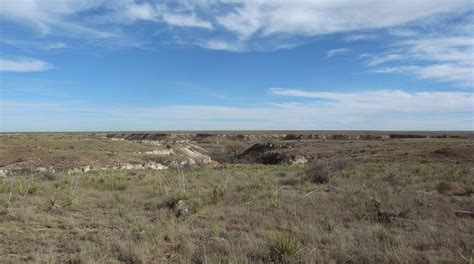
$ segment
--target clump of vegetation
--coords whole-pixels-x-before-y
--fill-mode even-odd
[[[346,159],[331,159],[329,160],[315,160],[307,165],[305,170],[307,178],[312,182],[321,184],[328,183],[332,177],[336,175],[340,172],[343,171],[346,178],[348,173],[347,168],[353,164],[353,161]]]
[[[331,233],[332,232],[335,230],[336,226],[336,222],[328,216],[326,216],[323,221],[323,225],[325,230]]]
[[[386,242],[390,240],[391,236],[390,232],[386,229],[382,227],[378,228],[377,228],[373,231],[373,235],[381,242]]]
[[[222,200],[225,194],[225,189],[219,186],[214,188],[211,197],[211,201],[213,204],[217,204],[218,202]]]
[[[3,216],[8,214],[9,212],[10,207],[11,209],[11,203],[7,200],[1,199],[0,202],[0,216]]]
[[[436,189],[440,194],[444,194],[448,193],[451,189],[452,188],[451,184],[445,181],[442,181],[436,185]]]
[[[287,235],[281,235],[275,238],[273,242],[273,248],[272,246],[273,251],[276,255],[280,261],[283,260],[287,260],[295,257],[299,254],[301,250],[301,246],[299,241],[289,234],[285,234]]]
[[[11,180],[7,182],[7,181],[2,180],[0,186],[0,193],[7,193],[7,197],[0,197],[0,215],[6,215],[10,213],[12,208],[13,208],[23,200],[25,200],[27,196],[36,193],[40,188],[38,184],[34,180],[34,176],[32,173],[30,179],[26,182],[21,179]]]
[[[99,176],[101,177],[97,179],[95,178],[90,178],[88,179],[88,183],[94,187],[99,190],[125,191],[128,187],[129,184],[128,179],[122,176]]]
[[[128,182],[126,180],[122,179],[114,179],[116,180],[112,180],[109,185],[106,186],[112,190],[121,191],[122,191],[126,190],[128,187]]]
[[[43,175],[44,179],[48,180],[53,181],[57,179],[57,176],[55,172],[51,170],[47,170],[47,171],[43,173]]]
[[[166,206],[171,209],[175,208],[178,202],[181,201],[185,201],[189,200],[189,198],[186,194],[186,193],[178,191],[171,194],[166,198],[165,203]]]
[[[143,260],[142,260],[137,252],[131,244],[127,245],[118,244],[114,244],[112,248],[112,252],[113,251],[116,258],[118,260],[124,263],[131,264],[139,264],[143,263]]]

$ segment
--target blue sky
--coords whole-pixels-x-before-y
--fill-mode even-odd
[[[474,40],[473,36],[474,12],[472,0],[454,0],[382,1],[378,0],[264,1],[134,1],[0,0],[0,131],[169,130],[312,129],[415,130],[474,130]]]

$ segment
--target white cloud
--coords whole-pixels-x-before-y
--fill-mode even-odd
[[[416,38],[395,42],[395,46],[397,54],[386,54],[366,55],[370,58],[367,63],[370,66],[379,66],[391,62],[396,62],[399,64],[377,68],[372,70],[373,72],[386,73],[409,73],[414,74],[421,79],[435,79],[454,82],[470,86],[474,85],[474,38],[468,35],[454,36],[435,36],[425,37],[422,35]]]
[[[367,0],[361,1],[340,0],[324,1],[298,1],[282,0],[276,1],[268,0],[254,1],[250,0],[230,1],[166,1],[157,3],[153,1],[119,0],[112,1],[98,0],[94,1],[90,0],[78,1],[56,0],[45,1],[37,0],[26,0],[18,1],[0,0],[2,7],[1,16],[16,22],[34,26],[42,35],[53,34],[104,39],[112,39],[123,38],[135,34],[121,25],[145,20],[156,23],[157,27],[164,23],[172,26],[191,27],[206,29],[226,29],[218,36],[213,34],[212,38],[236,38],[241,40],[244,47],[246,40],[251,41],[256,38],[262,41],[266,39],[279,38],[278,46],[285,47],[285,42],[297,36],[314,36],[318,35],[398,26],[436,14],[453,12],[467,8],[472,4],[471,0],[419,0],[414,2],[406,0],[394,1]],[[347,37],[347,40],[359,40],[371,38],[371,34],[355,34]],[[190,44],[209,41],[210,36],[197,36],[200,41],[192,40]]]
[[[326,51],[326,56],[325,58],[327,59],[339,54],[348,52],[350,50],[346,48],[339,48],[337,49],[333,49]]]
[[[214,39],[210,39],[212,40],[207,40],[195,43],[198,45],[205,48],[215,50],[224,50],[229,51],[240,52],[245,51],[242,46],[240,42],[231,42],[224,40]]]
[[[401,66],[378,68],[372,71],[378,73],[399,73],[414,74],[420,79],[436,79],[444,81],[448,81],[457,82],[469,86],[474,86],[474,67],[459,66],[455,64],[446,63],[444,64],[436,64],[421,66]]]
[[[424,17],[438,13],[457,10],[472,4],[470,0],[419,0],[414,2],[406,0],[394,1],[367,0],[363,1],[336,0],[329,1],[242,1],[235,5],[234,10],[218,19],[224,27],[239,34],[248,35],[258,30],[262,31],[265,36],[276,33],[283,33],[309,35],[315,35],[364,29],[391,27],[403,24]]]
[[[36,72],[48,70],[53,68],[52,65],[46,62],[39,60],[31,58],[18,58],[12,59],[4,58],[0,58],[0,71],[11,72]]]
[[[101,3],[100,1],[67,1],[59,0],[45,1],[35,0],[15,1],[1,0],[2,9],[1,16],[19,23],[34,26],[43,35],[50,34],[52,30],[56,31],[60,31],[64,34],[70,36],[81,37],[85,35],[96,38],[105,38],[116,37],[116,34],[105,31],[98,30],[88,26],[83,23],[70,21],[68,18],[78,13],[89,9],[98,7]]]
[[[472,111],[474,104],[472,93],[462,92],[421,92],[411,93],[399,90],[381,90],[357,92],[316,92],[291,89],[272,88],[271,93],[276,95],[292,97],[298,97],[331,100],[328,102],[324,103],[322,107],[330,106],[335,110],[339,108],[343,108],[342,112],[349,114],[383,114],[399,112],[415,113],[426,112],[467,112]]]
[[[197,27],[209,29],[212,29],[213,27],[211,23],[207,21],[202,20],[198,18],[194,15],[182,15],[169,13],[165,13],[163,16],[164,21],[165,21],[170,25],[174,26],[189,27]]]
[[[138,20],[156,20],[156,12],[154,8],[148,3],[139,4],[131,3],[126,6],[124,10],[125,10],[126,16],[133,21]]]
[[[405,57],[399,54],[386,54],[388,55],[374,56],[370,56],[370,55],[367,57],[371,57],[367,63],[370,66],[377,66],[384,63],[388,62],[395,61],[403,60],[404,58]]]
[[[61,42],[39,41],[26,41],[18,39],[14,39],[2,38],[4,39],[0,39],[0,42],[15,48],[23,49],[28,50],[34,49],[37,50],[55,50],[62,49],[67,47],[67,44],[65,42]]]
[[[110,39],[111,43],[124,43],[122,42],[117,42],[116,39],[126,38],[134,34],[125,30],[121,25],[141,21],[150,21],[158,23],[184,27],[196,27],[212,29],[212,24],[196,16],[191,9],[183,13],[178,13],[160,4],[153,4],[146,2],[137,3],[133,0],[120,0],[110,1],[100,0],[94,1],[90,0],[80,1],[56,0],[47,1],[35,0],[26,0],[18,1],[0,0],[2,8],[0,15],[2,17],[21,24],[32,26],[43,36],[54,34],[69,37],[82,38],[86,36],[93,39]],[[100,11],[90,15],[85,11]]]
[[[447,64],[440,64],[432,65],[420,68],[417,72],[417,74],[420,78],[427,79],[439,79],[449,81],[454,81],[463,82],[468,85],[474,85],[474,66],[465,66],[454,64],[445,63]]]
[[[260,20],[261,13],[260,8],[262,6],[260,2],[255,1],[251,3],[247,2],[244,6],[230,13],[217,17],[217,22],[229,30],[236,33],[242,39],[246,39],[256,32],[261,27],[262,23]]]
[[[183,5],[187,2],[177,2],[175,4],[180,7],[173,6],[175,7],[171,8],[165,3],[154,4],[146,3],[137,4],[132,1],[114,5],[114,9],[110,14],[106,14],[105,17],[109,16],[113,18],[113,21],[119,24],[128,21],[133,22],[139,20],[145,20],[152,21],[156,23],[164,23],[171,26],[203,28],[210,30],[214,28],[210,22],[200,18],[195,13],[194,6],[189,6]]]
[[[452,62],[463,64],[474,64],[474,39],[472,35],[462,35],[464,36],[448,37],[443,36],[427,38],[418,38],[401,42],[401,47],[406,49],[407,55],[413,58],[431,61]]]

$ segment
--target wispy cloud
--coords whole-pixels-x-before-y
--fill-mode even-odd
[[[374,114],[402,112],[411,112],[415,113],[424,112],[466,112],[471,111],[474,106],[473,97],[473,93],[461,92],[421,92],[411,93],[400,90],[376,90],[357,92],[322,92],[306,91],[295,89],[289,89],[273,88],[269,91],[276,95],[291,97],[298,97],[318,99],[326,99],[331,101],[324,104],[327,108],[328,104],[333,107],[336,112],[339,107],[346,109],[347,113]]]
[[[414,74],[421,79],[438,79],[438,80],[455,82],[470,86],[474,85],[474,37],[465,35],[457,36],[433,36],[426,38],[422,35],[412,39],[400,41],[395,43],[396,54],[380,54],[365,56],[369,58],[367,62],[368,66],[381,66],[371,71],[382,73],[410,73]],[[385,65],[390,62],[395,62],[395,65]]]
[[[0,58],[0,71],[11,72],[39,72],[54,68],[51,64],[43,61],[31,58],[19,57],[21,58]]]
[[[194,27],[212,29],[212,24],[196,16],[193,10],[188,8],[185,12],[179,13],[163,4],[143,2],[139,3],[133,0],[101,1],[73,1],[61,0],[49,1],[33,0],[15,1],[1,0],[2,10],[0,16],[16,23],[29,26],[36,30],[41,36],[56,35],[65,37],[80,38],[95,45],[100,41],[108,40],[108,45],[120,45],[131,42],[135,33],[124,27],[124,25],[141,21],[149,21],[156,23],[157,27],[161,25],[168,25],[184,27]],[[124,38],[128,41],[116,41]],[[180,5],[185,3],[176,3]]]
[[[408,1],[397,1],[399,2],[370,0],[357,2],[349,1],[306,1],[302,2],[284,1],[246,1],[235,7],[234,11],[227,14],[234,22],[230,25],[223,23],[229,30],[248,34],[259,29],[266,35],[279,32],[297,34],[304,34],[308,35],[323,34],[353,30],[370,28],[393,27],[432,14],[454,10],[470,4],[468,0],[452,1],[438,0],[434,1],[422,0],[415,3]],[[346,10],[341,16],[340,10]],[[225,16],[220,18],[225,21]],[[237,27],[234,25],[242,25]]]
[[[398,54],[384,54],[386,55],[368,56],[362,56],[365,57],[370,57],[370,58],[367,63],[370,66],[377,66],[381,64],[393,61],[397,61],[402,60],[406,57],[405,56]]]
[[[52,33],[60,33],[64,35],[75,37],[81,37],[86,36],[96,38],[104,38],[117,37],[117,34],[92,27],[80,21],[74,21],[73,16],[79,13],[99,6],[99,2],[89,1],[80,2],[78,1],[41,1],[37,0],[15,1],[1,0],[2,12],[0,12],[0,16],[18,23],[30,26],[36,29],[42,35],[46,35]]]
[[[54,41],[28,41],[17,39],[12,39],[2,38],[4,39],[0,39],[0,43],[3,43],[9,46],[20,49],[27,49],[42,50],[46,51],[63,49],[67,47],[67,43],[60,41],[52,42]]]
[[[474,83],[474,68],[472,67],[461,66],[456,64],[444,63],[446,64],[438,64],[422,66],[401,66],[378,68],[372,71],[378,73],[397,73],[414,74],[420,79],[439,79],[437,80],[456,82],[469,86],[472,86]]]
[[[381,73],[396,73],[411,74],[420,79],[432,79],[442,81],[452,82],[464,86],[474,86],[474,35],[472,31],[473,14],[460,17],[458,17],[456,23],[452,23],[452,18],[443,16],[439,17],[435,17],[415,27],[406,26],[389,30],[390,34],[395,37],[388,46],[384,47],[384,51],[378,53],[365,55],[362,57],[366,62],[368,66],[373,68],[369,71]]]
[[[241,37],[246,38],[259,32],[263,36],[269,37],[278,33],[283,34],[313,36],[318,35],[366,29],[382,28],[398,26],[424,17],[439,13],[454,11],[470,5],[470,0],[449,1],[439,0],[434,1],[422,0],[415,3],[408,1],[382,1],[371,0],[367,1],[290,1],[245,1],[235,4],[232,11],[218,17],[217,22],[225,28]],[[339,10],[344,10],[343,14]]]
[[[130,3],[123,9],[126,17],[133,21],[140,20],[156,20],[156,15],[157,17],[156,11],[152,5],[148,3],[139,4],[131,3]]]
[[[207,21],[198,18],[194,15],[185,15],[173,14],[169,13],[163,15],[163,19],[170,25],[174,26],[189,27],[196,27],[209,29],[213,29],[213,27],[211,23]]]
[[[336,55],[338,55],[344,53],[351,51],[350,50],[346,48],[337,48],[339,49],[334,49],[328,50],[326,51],[326,55],[325,59],[328,59]]]
[[[33,27],[42,35],[54,34],[80,38],[85,36],[95,39],[110,39],[112,45],[117,38],[126,38],[135,35],[134,31],[122,25],[143,21],[150,21],[157,28],[169,25],[176,27],[191,27],[199,29],[217,30],[217,35],[195,33],[194,38],[189,44],[208,42],[216,38],[239,39],[244,50],[252,50],[246,45],[257,39],[262,42],[279,40],[278,46],[285,47],[286,41],[294,45],[296,37],[312,37],[327,34],[395,27],[437,14],[453,12],[467,8],[472,4],[470,0],[458,0],[452,1],[440,0],[398,1],[381,1],[377,0],[357,1],[275,1],[268,0],[256,1],[164,1],[160,2],[128,0],[106,1],[75,1],[59,0],[51,1],[31,0],[15,1],[1,0],[2,8],[1,16],[12,21]],[[346,37],[347,40],[359,40],[371,38],[371,34],[354,34]],[[187,34],[179,31],[170,31],[172,35]]]

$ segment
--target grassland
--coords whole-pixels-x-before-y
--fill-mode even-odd
[[[474,165],[469,160],[452,158],[446,159],[405,159],[402,151],[391,158],[355,157],[354,152],[334,151],[333,155],[325,154],[306,165],[219,164],[213,166],[163,170],[101,170],[84,173],[47,172],[23,173],[0,178],[0,260],[4,263],[258,263],[474,263],[474,247],[473,210]],[[419,141],[396,141],[405,147],[407,153],[413,153],[413,145],[424,145]],[[447,143],[441,141],[424,141],[428,144],[444,148]],[[456,141],[458,148],[470,149],[470,142]],[[70,142],[65,145],[53,140],[55,148],[67,150]],[[34,145],[33,141],[22,141],[22,145]],[[98,150],[109,147],[104,142]],[[329,142],[318,142],[324,147]]]

